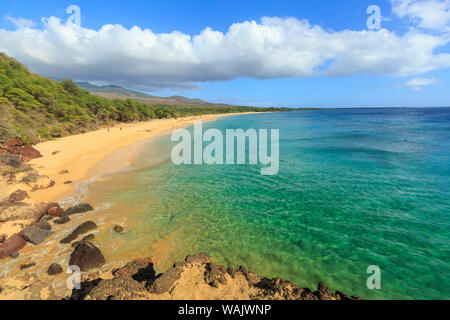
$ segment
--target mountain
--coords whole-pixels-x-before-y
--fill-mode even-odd
[[[160,104],[174,106],[193,106],[218,105],[211,103],[198,99],[190,99],[182,96],[178,96],[164,97],[155,96],[132,90],[121,87],[116,85],[98,86],[92,84],[88,82],[76,82],[78,86],[85,90],[89,91],[92,94],[106,98],[111,99],[117,98],[122,99],[127,99],[127,98],[146,103],[151,104]],[[225,104],[219,104],[225,106]]]
[[[172,118],[194,115],[257,111],[283,111],[279,109],[270,109],[209,104],[198,100],[193,100],[182,97],[161,98],[152,96],[115,86],[97,87],[90,84],[81,84],[90,90],[103,90],[103,92],[96,91],[92,94],[81,88],[71,80],[56,81],[30,72],[27,67],[0,51],[0,143],[7,140],[18,138],[29,143],[34,143],[39,141],[98,129],[102,125],[108,125],[118,122],[142,121],[151,119]]]

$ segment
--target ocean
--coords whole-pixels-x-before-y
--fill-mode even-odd
[[[154,138],[149,142],[131,167],[89,185],[86,199],[97,207],[108,222],[123,225],[126,231],[120,235],[112,232],[97,235],[96,242],[109,260],[123,264],[136,257],[153,257],[160,272],[191,253],[205,252],[218,264],[236,267],[243,265],[253,272],[270,278],[279,277],[292,281],[301,287],[316,289],[319,282],[323,282],[333,290],[338,290],[367,299],[450,299],[450,108],[388,108],[384,109],[345,109],[300,111],[280,113],[241,115],[221,118],[214,122],[203,124],[204,128],[231,129],[280,129],[280,167],[278,175],[262,176],[259,165],[174,165],[169,156],[174,145],[169,136]],[[367,268],[372,265],[379,266],[381,271],[381,290],[369,290],[366,284],[368,277]]]

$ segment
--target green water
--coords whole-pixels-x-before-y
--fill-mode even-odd
[[[152,256],[152,245],[163,239],[169,239],[170,250],[159,265],[162,269],[192,253],[206,252],[218,263],[235,267],[242,265],[263,276],[287,278],[300,286],[315,289],[321,280],[333,290],[339,290],[369,299],[450,299],[450,109],[378,109],[374,110],[336,110],[236,116],[203,125],[223,130],[231,128],[280,128],[280,173],[274,176],[260,176],[259,166],[197,165],[176,166],[170,162],[170,151],[174,144],[167,136],[151,141],[130,171],[115,174],[109,181],[90,185],[89,193],[98,208],[108,202],[112,207],[105,211],[116,214],[119,207],[122,219],[129,219],[131,227],[121,236],[114,235],[107,241],[122,240],[108,255],[113,256],[142,248]],[[371,264],[381,267],[382,290],[368,290],[366,270]]]

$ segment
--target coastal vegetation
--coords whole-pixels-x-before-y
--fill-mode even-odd
[[[73,81],[68,79],[57,81],[34,74],[18,61],[0,52],[0,112],[2,116],[0,120],[0,142],[18,138],[28,143],[34,143],[59,137],[95,130],[101,126],[112,125],[118,122],[129,122],[211,114],[251,112],[283,111],[288,109],[247,107],[224,105],[205,104],[191,105],[182,104],[178,105],[150,104],[130,98],[124,99],[115,98],[111,99],[92,94],[82,89]]]

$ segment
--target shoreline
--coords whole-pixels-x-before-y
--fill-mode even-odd
[[[143,122],[124,124],[119,124],[110,128],[103,128],[96,131],[60,138],[56,140],[43,142],[34,146],[43,156],[29,162],[40,174],[50,177],[55,183],[54,187],[35,191],[29,194],[32,202],[57,202],[75,193],[77,183],[96,177],[115,172],[130,166],[136,156],[141,150],[144,143],[159,135],[170,134],[173,130],[183,128],[191,125],[196,121],[210,122],[226,116],[253,114],[253,113],[236,113],[193,116],[176,119],[159,119]],[[67,169],[68,174],[59,174]],[[107,159],[113,155],[113,159]]]

